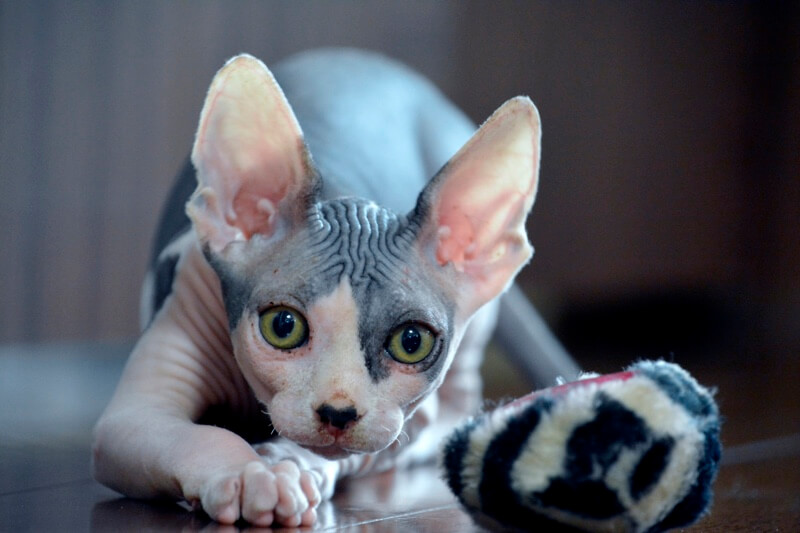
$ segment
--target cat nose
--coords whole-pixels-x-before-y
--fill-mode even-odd
[[[357,411],[353,406],[351,406],[344,408],[336,408],[326,403],[320,406],[316,411],[320,419],[323,424],[328,424],[340,430],[344,429],[353,422],[359,418]]]

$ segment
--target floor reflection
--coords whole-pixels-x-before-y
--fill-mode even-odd
[[[89,430],[110,394],[127,352],[120,348],[111,360],[100,356],[109,352],[108,346],[55,346],[44,348],[0,347],[0,500],[0,531],[253,531],[244,524],[239,527],[223,527],[183,505],[125,499],[90,479]],[[780,364],[757,358],[730,364],[722,354],[719,359],[706,358],[694,364],[692,370],[701,382],[719,387],[717,398],[727,423],[723,426],[724,460],[715,489],[715,504],[711,513],[691,531],[800,531],[800,403],[796,385],[800,377],[800,358],[781,360]],[[342,483],[333,500],[320,507],[316,530],[372,532],[415,532],[460,533],[480,531],[455,501],[433,466]],[[600,364],[586,364],[602,371]]]
[[[340,484],[332,501],[322,503],[318,509],[318,520],[313,529],[318,531],[331,530],[343,531],[352,530],[362,533],[378,533],[418,531],[462,532],[481,531],[461,509],[433,467],[420,467],[409,471],[390,473],[353,480]],[[161,530],[189,532],[198,531],[220,533],[270,531],[270,528],[253,528],[244,523],[228,526],[213,523],[204,513],[191,511],[186,505],[166,502],[151,502],[122,498],[114,498],[96,503],[91,510],[91,532]],[[281,528],[283,532],[302,531],[296,528]]]

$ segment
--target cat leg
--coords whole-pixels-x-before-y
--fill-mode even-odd
[[[266,462],[243,438],[223,428],[193,423],[211,405],[246,406],[247,388],[225,344],[222,321],[216,329],[200,321],[204,335],[185,314],[197,306],[174,304],[184,293],[178,291],[146,331],[130,357],[114,396],[95,427],[93,450],[93,474],[98,481],[130,497],[183,499],[221,523],[232,524],[241,518],[262,527],[275,523],[289,526],[312,525],[316,518],[315,508],[320,501],[321,477],[303,471],[291,462]]]
[[[185,500],[197,509],[202,508],[213,520],[230,525],[241,518],[259,527],[277,524],[293,527],[313,525],[316,520],[316,508],[322,499],[321,492],[323,475],[299,467],[295,461],[270,462],[258,455],[251,445],[233,433],[221,428],[194,424],[188,420],[165,413],[160,409],[136,409],[107,415],[98,425],[95,431],[93,466],[95,479],[130,497],[143,498],[165,497]]]

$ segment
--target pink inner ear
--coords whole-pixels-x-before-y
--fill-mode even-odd
[[[524,223],[536,192],[538,164],[538,119],[529,101],[512,100],[499,109],[452,160],[438,194],[437,210],[439,229],[439,244],[437,248],[437,259],[441,265],[451,261],[457,265],[475,261],[490,262],[500,259],[506,250],[509,238],[525,237]]]
[[[270,234],[274,228],[277,213],[281,202],[289,195],[290,182],[284,179],[269,179],[274,176],[284,176],[294,173],[295,169],[288,168],[281,160],[281,156],[264,152],[261,156],[261,162],[246,169],[239,169],[237,173],[240,179],[228,182],[228,186],[239,186],[236,190],[230,190],[232,196],[229,200],[232,208],[225,214],[226,221],[229,225],[238,227],[246,239],[257,233]]]
[[[438,189],[432,189],[436,238],[435,259],[440,266],[449,264],[465,275],[460,283],[460,312],[467,316],[506,288],[522,265],[530,258],[532,251],[526,236],[525,221],[536,194],[539,157],[539,130],[538,115],[529,99],[518,98],[505,103],[451,160],[436,181]]]
[[[193,219],[201,237],[217,247],[222,247],[231,240],[231,235],[247,239],[256,233],[268,235],[273,232],[282,209],[306,187],[311,187],[311,174],[300,128],[283,94],[271,74],[261,62],[249,56],[239,56],[226,64],[213,81],[203,109],[192,158],[198,172],[199,190],[213,191],[215,202],[202,202],[191,209]]]
[[[505,251],[507,236],[518,233],[527,213],[525,193],[511,190],[499,189],[492,196],[477,195],[473,198],[463,198],[469,194],[461,194],[462,198],[446,199],[442,202],[439,220],[439,245],[437,249],[437,260],[442,265],[452,261],[456,266],[482,260],[493,262],[501,258]],[[447,198],[454,198],[445,191]]]

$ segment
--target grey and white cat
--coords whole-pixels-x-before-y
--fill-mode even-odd
[[[163,219],[143,307],[147,327],[131,355],[115,395],[94,430],[93,469],[97,480],[129,496],[186,499],[223,524],[242,519],[256,525],[310,525],[316,520],[316,504],[332,495],[337,479],[408,465],[432,458],[443,435],[480,403],[479,364],[496,319],[499,298],[531,255],[524,223],[536,195],[541,131],[538,114],[530,99],[519,97],[506,102],[478,130],[427,81],[401,65],[368,53],[341,50],[306,53],[277,66],[274,76],[259,60],[245,54],[231,59],[213,79],[201,116],[190,162],[173,193],[174,206]]]

